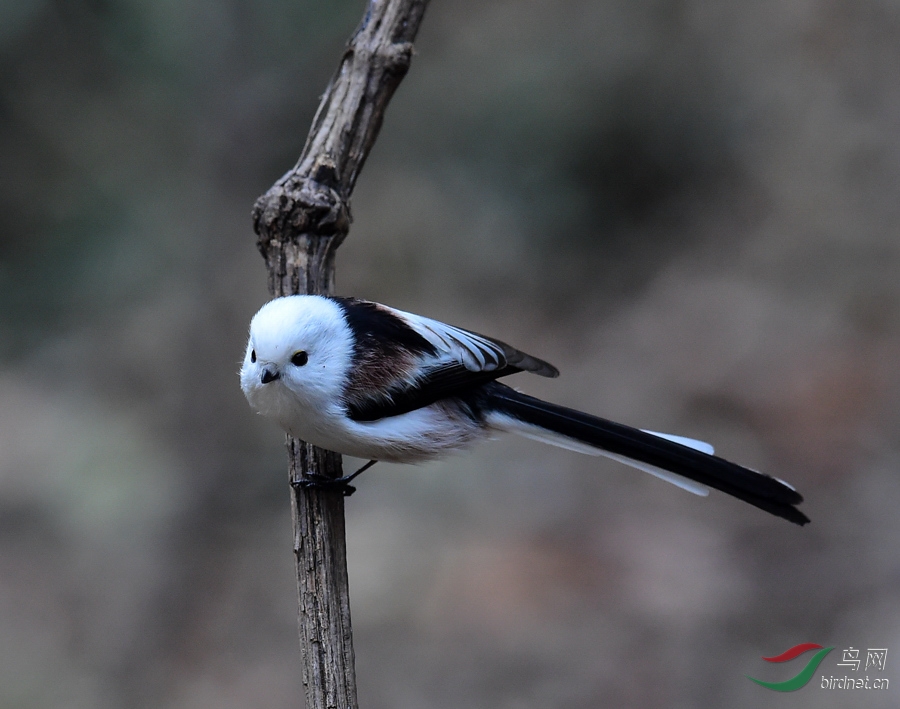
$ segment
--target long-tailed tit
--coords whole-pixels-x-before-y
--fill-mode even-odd
[[[606,456],[645,471],[696,494],[705,496],[712,487],[802,526],[810,520],[795,507],[803,497],[787,483],[717,457],[710,445],[690,439],[641,430],[527,396],[497,380],[522,370],[546,377],[559,376],[556,367],[492,338],[368,301],[320,296],[288,296],[266,303],[251,321],[249,341],[240,375],[242,389],[253,409],[274,420],[291,435],[326,449],[365,459],[409,463],[430,459],[463,448],[498,431],[509,431],[586,454]]]

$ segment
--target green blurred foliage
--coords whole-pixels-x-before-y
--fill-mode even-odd
[[[131,1],[39,2],[4,2],[0,24],[0,161],[5,167],[0,184],[0,356],[21,357],[44,338],[104,317],[105,312],[137,302],[161,287],[162,276],[173,268],[185,273],[195,266],[200,248],[183,229],[178,209],[190,210],[203,188],[195,178],[210,168],[208,160],[225,160],[260,188],[302,140],[301,131],[279,128],[306,124],[315,108],[316,93],[296,90],[314,76],[327,76],[341,41],[336,38],[355,22],[359,2],[171,2]],[[263,137],[269,126],[279,138],[276,146]],[[262,110],[262,115],[241,114],[246,111]]]

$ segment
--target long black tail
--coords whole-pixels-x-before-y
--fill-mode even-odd
[[[803,525],[811,521],[795,507],[804,500],[797,491],[773,477],[748,469],[716,456],[702,452],[647,432],[528,396],[498,382],[493,382],[480,389],[479,403],[483,410],[505,414],[526,423],[583,443],[606,452],[656,467],[726,493],[768,512],[799,525]]]

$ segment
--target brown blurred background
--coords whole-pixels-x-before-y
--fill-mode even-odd
[[[367,473],[347,507],[350,573],[361,705],[364,709],[763,707],[897,707],[900,656],[900,239],[900,5],[889,0],[542,0],[441,0],[427,13],[411,72],[397,94],[353,201],[355,224],[338,257],[338,292],[378,300],[499,337],[560,366],[560,380],[515,380],[526,391],[635,425],[710,440],[724,456],[790,480],[805,494],[812,525],[801,529],[714,492],[706,501],[620,465],[509,437],[419,468],[382,465]],[[293,163],[340,51],[364,10],[361,0],[2,0],[0,15],[0,708],[298,707],[302,705],[285,455],[280,431],[250,414],[236,377],[249,318],[268,296],[249,216],[254,199]],[[745,678],[787,679],[805,660],[774,667],[759,660],[803,641],[837,646],[818,674],[832,674],[842,648],[886,648],[890,691],[843,693],[811,685],[782,699]]]

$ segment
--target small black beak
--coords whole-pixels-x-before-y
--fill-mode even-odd
[[[273,373],[273,372],[268,369],[264,369],[261,378],[261,383],[266,384],[279,379],[280,375],[277,371]]]

